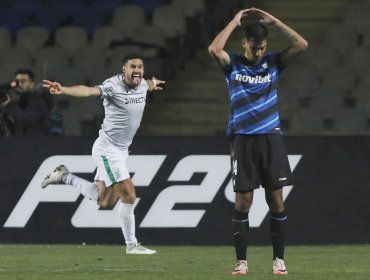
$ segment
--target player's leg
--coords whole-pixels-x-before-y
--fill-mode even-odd
[[[128,154],[127,152],[117,150],[116,154],[108,150],[105,155],[101,155],[102,150],[95,149],[96,153],[92,156],[97,165],[97,172],[95,178],[96,181],[104,181],[106,189],[100,186],[99,205],[104,206],[112,207],[115,203],[119,203],[119,217],[120,224],[126,245],[126,253],[131,254],[150,254],[157,253],[153,250],[147,249],[139,244],[136,238],[135,229],[135,218],[134,211],[136,196],[135,188],[130,178],[126,165]]]
[[[287,216],[284,207],[283,199],[282,188],[276,189],[265,189],[266,200],[270,210],[270,229],[273,248],[273,274],[287,274],[284,262],[284,255],[286,234],[287,222]]]
[[[74,186],[80,193],[91,200],[96,201],[98,200],[98,187],[94,182],[90,182],[73,174],[69,172],[68,168],[64,165],[59,165],[55,170],[45,177],[42,183],[42,188],[46,188],[49,184],[66,184]]]
[[[139,244],[136,238],[135,229],[135,224],[134,205],[136,197],[135,189],[130,178],[125,180],[115,183],[108,188],[103,181],[96,181],[99,188],[99,199],[98,203],[102,208],[113,207],[117,203],[119,203],[119,219],[121,228],[127,247],[127,253],[132,254],[146,254],[155,253],[155,251],[145,248]]]
[[[263,171],[261,175],[262,179],[262,184],[265,189],[265,197],[270,210],[270,227],[273,250],[273,274],[287,274],[287,272],[284,261],[284,256],[287,222],[287,216],[284,205],[283,198],[283,186],[292,184],[291,179],[291,172],[285,147],[281,135],[267,135],[263,144]]]
[[[136,244],[137,242],[135,231],[135,224],[134,205],[136,198],[136,194],[135,189],[130,178],[117,183],[112,186],[116,195],[120,199],[118,200],[119,206],[119,217],[122,230],[125,240],[127,246]]]
[[[257,170],[258,160],[253,151],[256,141],[256,137],[242,136],[238,135],[234,137],[231,146],[231,157],[232,177],[233,187],[236,194],[235,197],[235,207],[232,220],[233,238],[237,263],[232,275],[242,275],[248,273],[247,258],[247,253],[249,242],[249,210],[252,204],[253,198],[253,190],[259,186],[259,179]]]
[[[117,196],[114,191],[112,187],[107,187],[104,181],[99,181],[99,179],[96,183],[98,187],[99,191],[98,205],[102,208],[110,208],[114,206],[117,202],[119,198]]]
[[[236,257],[237,262],[234,271],[231,273],[234,275],[243,275],[248,273],[247,256],[247,250],[249,243],[249,210],[251,206],[253,199],[253,191],[246,192],[236,192],[235,199],[235,205],[234,212],[232,220],[233,238],[234,246]]]
[[[283,200],[282,188],[281,187],[277,189],[265,189],[266,200],[269,206],[270,212],[270,229],[273,248],[273,274],[288,274],[287,270],[285,266],[284,257],[285,244],[286,236],[287,220],[287,216],[285,210]]]
[[[112,187],[117,197],[119,197],[119,216],[121,227],[125,240],[127,246],[126,251],[127,254],[153,254],[157,252],[142,246],[137,240],[135,232],[135,219],[134,210],[136,197],[136,193],[135,188],[130,178],[128,178],[113,185]]]

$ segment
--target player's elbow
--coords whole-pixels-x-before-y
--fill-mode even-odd
[[[212,44],[208,46],[208,53],[211,55],[209,56],[216,57],[218,52],[219,51],[217,47],[216,47]]]
[[[303,51],[307,49],[308,47],[308,42],[304,39],[302,39],[299,44],[300,44],[300,49]]]

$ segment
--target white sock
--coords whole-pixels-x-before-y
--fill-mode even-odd
[[[91,200],[96,201],[98,200],[99,190],[98,191],[98,186],[94,183],[90,182],[75,175],[71,173],[69,173],[64,180],[66,184],[68,184],[74,186],[78,189],[80,193]]]
[[[119,218],[122,231],[125,241],[126,244],[129,245],[136,244],[137,240],[135,234],[135,223],[134,208],[134,204],[129,204],[123,203],[119,200]]]

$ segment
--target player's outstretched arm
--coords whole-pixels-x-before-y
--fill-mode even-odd
[[[152,77],[152,79],[151,80],[147,80],[147,82],[149,86],[149,91],[154,91],[163,90],[163,86],[165,83],[165,81],[157,79],[158,78]]]
[[[67,87],[62,86],[60,83],[47,80],[43,80],[43,87],[49,88],[51,94],[63,94],[76,97],[81,97],[98,96],[101,94],[100,89],[96,87],[88,87],[83,85],[79,85]]]
[[[230,58],[228,54],[224,49],[226,43],[234,29],[241,25],[242,18],[246,18],[251,9],[243,9],[238,12],[234,17],[227,25],[214,39],[208,47],[208,51],[211,57],[215,60],[218,65],[222,68],[226,67],[230,62]]]
[[[264,24],[270,25],[274,25],[282,31],[286,35],[292,45],[284,51],[281,58],[284,65],[288,64],[296,57],[304,51],[308,46],[308,42],[299,34],[291,28],[275,17],[268,13],[260,9],[252,8],[249,12],[254,13],[261,17],[260,22]]]

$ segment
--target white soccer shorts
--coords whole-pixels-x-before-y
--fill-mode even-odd
[[[93,159],[97,166],[97,171],[94,180],[97,181],[104,181],[106,186],[107,187],[124,180],[130,178],[129,171],[128,173],[127,165],[128,151],[126,150],[124,151],[118,148],[110,146],[101,147],[103,146],[95,143],[93,149]]]

